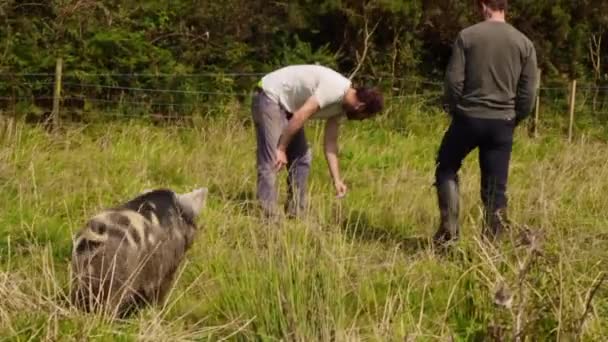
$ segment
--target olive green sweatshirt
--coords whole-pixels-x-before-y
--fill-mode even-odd
[[[445,90],[445,104],[450,112],[476,118],[514,120],[518,122],[528,116],[534,105],[538,80],[536,51],[533,44],[526,36],[509,24],[504,22],[487,20],[462,30],[459,34],[453,46],[451,59],[447,68]]]

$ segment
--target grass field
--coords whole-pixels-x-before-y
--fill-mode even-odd
[[[508,241],[496,248],[479,241],[481,213],[476,152],[468,158],[462,172],[462,209],[463,237],[456,250],[444,257],[433,254],[428,241],[439,221],[433,185],[434,154],[448,121],[444,116],[408,110],[388,112],[391,117],[365,123],[349,123],[342,133],[342,171],[350,191],[344,200],[335,200],[321,149],[321,127],[313,124],[307,131],[315,156],[310,187],[312,215],[303,221],[267,226],[259,219],[254,204],[254,133],[245,111],[196,123],[194,128],[160,127],[136,120],[87,125],[67,125],[59,134],[48,134],[41,128],[19,124],[3,127],[0,150],[0,339],[20,341],[37,340],[165,341],[196,340],[398,341],[473,340],[602,340],[608,336],[608,290],[603,280],[608,256],[608,146],[602,141],[580,138],[570,145],[559,133],[547,131],[534,141],[518,128],[510,176],[510,215],[517,229],[529,228],[537,240],[525,246]],[[81,314],[66,304],[71,237],[94,212],[129,198],[146,188],[169,187],[182,192],[197,186],[209,186],[211,197],[200,221],[202,227],[166,306],[144,310],[130,320],[111,322],[101,317]]]

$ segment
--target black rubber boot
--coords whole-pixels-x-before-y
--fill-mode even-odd
[[[458,182],[454,180],[449,180],[437,185],[437,195],[441,221],[439,228],[435,234],[433,240],[435,246],[440,247],[444,246],[450,242],[456,242],[459,238],[459,200]]]
[[[509,224],[506,208],[502,208],[496,209],[490,207],[485,209],[485,215],[483,232],[482,233],[483,237],[487,239],[491,242],[497,242],[501,240],[508,228]]]

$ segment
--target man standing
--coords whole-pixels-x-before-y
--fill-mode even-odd
[[[531,111],[535,100],[537,81],[537,61],[534,45],[527,37],[505,21],[508,0],[478,0],[478,6],[485,20],[460,32],[453,46],[452,54],[446,73],[445,106],[453,121],[444,136],[438,152],[435,177],[441,221],[440,226],[434,237],[435,244],[440,246],[449,241],[457,240],[459,233],[458,215],[459,211],[458,172],[465,157],[475,148],[479,148],[479,161],[481,172],[481,196],[485,211],[483,235],[492,241],[499,238],[505,229],[507,202],[506,191],[514,129]]]
[[[310,119],[326,119],[324,145],[326,158],[337,196],[345,196],[347,189],[339,173],[337,138],[340,120],[344,116],[350,120],[361,120],[370,118],[383,109],[383,97],[377,90],[363,87],[354,88],[350,80],[333,70],[320,65],[294,65],[279,69],[263,77],[257,85],[252,103],[252,114],[256,129],[257,145],[257,196],[266,215],[273,216],[277,214],[277,192],[275,186],[277,173],[284,165],[288,166],[288,201],[286,206],[289,216],[298,216],[306,207],[306,188],[312,157],[304,132],[304,123]]]

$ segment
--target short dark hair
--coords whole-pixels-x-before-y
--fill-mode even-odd
[[[365,113],[370,116],[374,115],[379,112],[384,108],[384,101],[383,96],[380,91],[374,88],[364,87],[356,87],[356,96],[359,101],[365,104]]]
[[[478,3],[480,7],[483,3],[484,4],[494,11],[506,11],[508,7],[508,0],[478,0]]]

